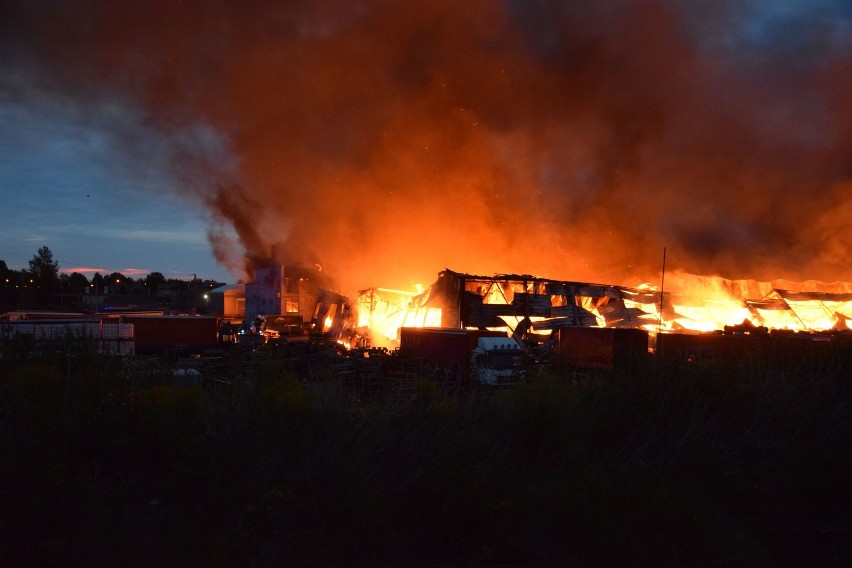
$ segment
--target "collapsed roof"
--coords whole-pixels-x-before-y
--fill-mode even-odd
[[[719,294],[690,294],[662,292],[651,286],[634,287],[553,279],[521,274],[473,275],[445,269],[428,289],[419,294],[379,289],[364,290],[359,301],[359,312],[366,315],[358,325],[369,326],[380,314],[394,330],[405,325],[437,325],[455,328],[515,328],[522,320],[529,320],[535,332],[569,326],[592,327],[622,327],[655,329],[709,331],[748,322],[758,326],[805,330],[848,329],[847,320],[852,318],[852,293],[773,289],[758,299],[737,296],[730,292]],[[757,291],[759,287],[749,286],[742,291]]]

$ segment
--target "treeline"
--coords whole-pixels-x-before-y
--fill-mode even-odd
[[[84,298],[99,296],[130,296],[156,298],[161,296],[156,303],[169,307],[204,308],[203,294],[222,283],[194,279],[190,281],[166,277],[160,272],[151,272],[144,277],[134,278],[118,272],[106,273],[95,272],[90,278],[79,272],[63,272],[48,246],[42,246],[28,262],[28,268],[19,270],[10,269],[4,260],[0,259],[0,313],[17,309],[39,309],[80,308],[85,306]]]

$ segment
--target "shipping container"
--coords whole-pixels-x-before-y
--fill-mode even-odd
[[[648,332],[644,330],[628,328],[574,327],[560,327],[555,331],[558,335],[556,347],[550,357],[553,362],[566,364],[574,368],[585,371],[609,373],[629,373],[638,372],[646,368],[648,357]]]
[[[121,322],[125,324],[132,324],[135,341],[135,351],[137,355],[155,354],[174,349],[179,349],[194,353],[217,347],[218,318],[205,316],[129,316],[121,316]]]
[[[0,337],[11,340],[17,336],[29,336],[36,340],[49,341],[57,341],[69,339],[98,339],[100,335],[100,320],[56,320],[36,319],[34,320],[13,320],[0,325]]]
[[[656,358],[659,363],[668,364],[692,364],[724,359],[731,360],[744,360],[748,357],[754,358],[764,356],[769,352],[771,337],[765,333],[753,333],[724,334],[717,332],[691,334],[681,333],[662,333],[657,335],[656,342]]]
[[[417,327],[402,327],[400,331],[400,353],[415,356],[425,360],[437,367],[444,369],[452,379],[463,381],[469,378],[471,370],[471,361],[480,346],[480,338],[501,338],[512,344],[513,349],[506,349],[504,345],[501,350],[508,351],[515,351],[519,357],[522,352],[515,342],[505,332],[485,330],[467,330],[451,328]]]
[[[55,349],[70,342],[91,342],[97,345],[98,350],[105,354],[126,356],[134,354],[133,333],[133,324],[120,324],[110,319],[86,319],[74,320],[69,318],[54,320],[37,318],[32,320],[15,320],[0,324],[0,342],[10,342],[27,336],[43,349],[49,347]]]

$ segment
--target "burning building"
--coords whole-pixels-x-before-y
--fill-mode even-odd
[[[307,331],[334,332],[338,335],[342,334],[348,320],[348,298],[328,289],[330,281],[319,267],[312,268],[308,267],[275,265],[257,267],[254,281],[245,285],[245,309],[246,321],[264,320],[278,333],[300,333]]]
[[[402,326],[438,326],[450,328],[501,329],[514,332],[522,326],[527,331],[551,330],[561,327],[638,327],[655,325],[658,321],[655,307],[660,295],[653,291],[621,286],[559,280],[519,274],[487,276],[459,273],[446,268],[430,287],[420,294],[410,296],[397,292],[395,298],[378,288],[363,292],[359,298],[359,327],[368,327],[373,330],[374,338],[393,339]]]
[[[852,329],[849,321],[852,316],[852,293],[797,292],[775,289],[759,300],[746,300],[745,303],[749,310],[750,320],[769,328],[782,329],[816,331],[828,330],[843,331]]]
[[[459,329],[500,329],[519,335],[545,336],[556,330],[568,327],[633,328],[654,332],[678,332],[687,333],[718,331],[734,326],[802,331],[850,330],[849,321],[852,316],[852,294],[839,285],[829,286],[835,292],[813,291],[796,292],[772,287],[757,299],[737,294],[738,289],[746,293],[759,293],[766,285],[715,279],[713,289],[687,288],[682,274],[674,291],[663,291],[646,284],[638,287],[560,280],[520,274],[487,276],[460,273],[448,269],[439,273],[438,279],[420,294],[373,288],[362,292],[358,300],[358,328],[369,331],[374,342],[394,342],[400,328],[436,326]],[[800,289],[814,285],[799,284]]]

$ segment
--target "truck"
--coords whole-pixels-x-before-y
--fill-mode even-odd
[[[427,327],[402,327],[400,331],[400,353],[416,356],[439,368],[446,370],[451,377],[457,379],[462,383],[468,380],[474,381],[487,385],[512,385],[523,379],[525,354],[518,343],[504,332],[498,331]]]
[[[256,332],[262,335],[266,341],[273,340],[277,340],[284,336],[294,336],[304,334],[304,324],[302,315],[258,315],[255,321],[255,326]]]

